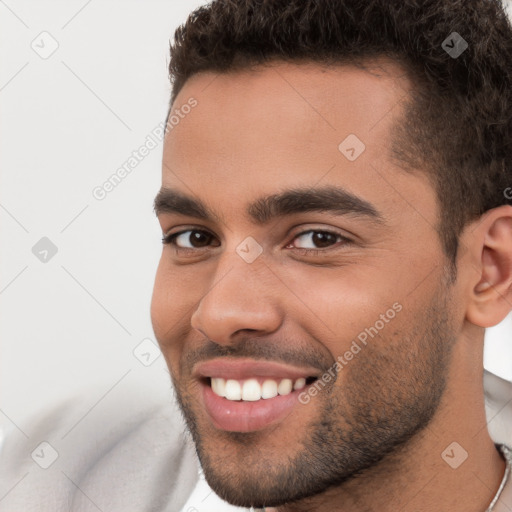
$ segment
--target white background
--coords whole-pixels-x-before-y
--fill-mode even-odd
[[[153,129],[165,119],[170,91],[167,73],[169,38],[200,1],[69,0],[63,1],[7,1],[0,1],[0,87],[1,109],[0,147],[2,179],[0,190],[1,256],[0,275],[1,347],[0,370],[0,425],[14,424],[28,434],[31,428],[28,417],[77,392],[85,414],[112,390],[140,384],[152,397],[169,394],[169,378],[162,356],[147,368],[132,354],[135,347],[145,338],[153,339],[149,311],[153,281],[161,248],[161,233],[151,205],[160,183],[161,143],[102,202],[94,198],[91,191],[110,177],[144,142]],[[485,367],[512,382],[512,319],[509,315],[506,322],[492,330],[486,341]],[[43,237],[48,237],[59,250],[46,264],[36,259],[31,248]],[[52,40],[41,43],[42,31],[47,31],[60,47],[45,60],[31,48],[32,40],[48,49]]]

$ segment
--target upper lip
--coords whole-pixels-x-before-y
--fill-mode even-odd
[[[223,357],[195,364],[193,370],[193,376],[197,378],[221,378],[239,380],[244,380],[253,377],[264,377],[280,379],[288,379],[295,380],[300,378],[315,377],[319,374],[319,370],[311,367],[299,367],[272,361]]]

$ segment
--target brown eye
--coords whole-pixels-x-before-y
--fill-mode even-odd
[[[208,246],[214,236],[204,231],[196,230],[187,230],[165,236],[163,239],[163,244],[171,244],[177,246],[178,248],[189,249],[202,248]]]
[[[303,244],[295,247],[302,249],[313,249],[311,250],[322,248],[329,247],[335,244],[339,241],[349,241],[339,234],[327,231],[315,230],[310,230],[302,233],[295,237],[294,240],[302,238]],[[312,247],[305,247],[303,243],[312,245]]]

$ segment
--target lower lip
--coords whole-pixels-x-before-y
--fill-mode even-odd
[[[280,421],[289,415],[298,402],[298,394],[304,390],[293,391],[289,394],[268,399],[261,399],[257,401],[232,401],[220,396],[216,395],[208,384],[202,384],[203,392],[203,399],[206,410],[214,426],[219,429],[232,432],[249,432],[261,430]]]

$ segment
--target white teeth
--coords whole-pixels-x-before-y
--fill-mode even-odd
[[[245,381],[244,381],[242,389],[242,400],[247,401],[258,401],[261,397],[261,387],[256,379],[250,379]]]
[[[218,396],[225,397],[225,393],[226,383],[224,379],[220,378],[212,378],[211,381],[211,385],[214,392],[214,393],[218,395]]]
[[[298,378],[294,384],[293,389],[295,390],[299,390],[305,387],[306,381],[306,379],[304,378]]]
[[[257,401],[261,399],[270,399],[280,395],[282,396],[290,394],[294,390],[299,390],[305,387],[306,383],[306,378],[298,378],[295,382],[290,379],[282,379],[279,381],[272,379],[266,379],[262,384],[255,378],[240,381],[233,379],[227,379],[218,378],[211,378],[211,387],[213,392],[220,397],[224,397],[229,400],[236,401],[242,400],[247,401]]]
[[[261,396],[263,399],[267,399],[272,398],[278,395],[278,386],[276,381],[274,380],[265,380],[263,383],[261,390]]]
[[[292,380],[290,379],[284,379],[279,383],[278,387],[278,391],[279,395],[287,395],[292,391],[293,385]]]
[[[230,379],[226,381],[225,390],[225,397],[229,400],[241,400],[242,396],[242,391],[239,381]]]

